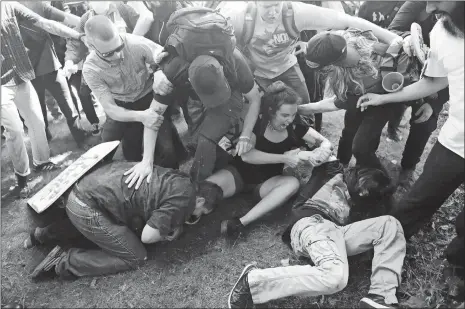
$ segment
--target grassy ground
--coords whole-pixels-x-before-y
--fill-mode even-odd
[[[22,242],[35,224],[25,200],[2,199],[1,212],[1,259],[2,263],[1,282],[1,304],[16,301],[30,308],[49,307],[226,307],[227,295],[244,265],[255,260],[260,267],[279,266],[281,260],[291,257],[291,253],[280,240],[280,233],[284,228],[289,209],[285,206],[254,226],[230,247],[221,239],[219,224],[221,220],[245,212],[252,204],[247,196],[240,196],[225,201],[210,215],[196,226],[186,228],[183,236],[177,242],[155,245],[149,249],[149,261],[138,270],[105,277],[85,278],[70,282],[54,280],[38,283],[31,282],[27,275],[51,248],[23,249]],[[404,281],[400,289],[401,294],[410,298],[406,304],[412,307],[434,307],[450,303],[448,284],[444,279],[442,262],[444,249],[455,233],[453,226],[455,217],[464,204],[464,191],[462,185],[446,202],[435,216],[431,225],[418,234],[408,246],[408,254],[405,262]],[[355,257],[350,259],[350,278],[347,288],[339,293],[324,297],[293,297],[271,302],[268,306],[274,308],[285,308],[356,307],[358,302],[368,291],[371,264],[369,260]],[[52,155],[66,167],[84,151],[76,148],[64,123],[52,124],[52,130],[56,137],[51,143]],[[394,160],[400,162],[404,142],[394,143],[386,142],[384,133],[378,153],[396,178],[398,173]],[[322,133],[336,145],[342,128],[343,111],[324,115],[324,127]],[[2,144],[2,195],[14,182],[12,167],[7,156],[5,146]],[[60,172],[54,172],[47,175],[31,175],[35,193]],[[437,137],[438,129],[431,138],[416,172],[421,173],[424,161]],[[187,162],[181,169],[187,170],[191,162]],[[445,119],[443,114],[440,120],[440,128]],[[404,192],[396,192],[397,199]],[[94,138],[89,142],[96,143],[98,139]],[[408,133],[404,127],[404,136]]]

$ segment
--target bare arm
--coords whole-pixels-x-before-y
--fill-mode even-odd
[[[144,126],[143,144],[144,148],[142,161],[144,161],[152,166],[154,162],[154,155],[156,143],[158,135],[158,131],[148,127]],[[155,110],[158,114],[163,115],[168,105],[162,105],[154,99],[151,104],[150,109]]]
[[[302,139],[308,144],[311,145],[316,145],[320,147],[327,147],[331,148],[332,146],[328,139],[326,138],[322,135],[312,128],[309,128],[309,129]]]
[[[322,113],[336,111],[341,110],[334,103],[335,97],[330,98],[324,99],[318,102],[312,103],[303,104],[298,106],[298,113],[304,115],[308,115],[316,113]]]
[[[259,114],[261,103],[261,96],[258,89],[258,85],[256,83],[251,91],[243,96],[248,100],[250,105],[244,120],[243,130],[241,136],[245,136],[250,137],[252,133],[254,127]]]
[[[282,154],[272,154],[263,152],[258,150],[254,148],[251,149],[251,150],[241,155],[242,160],[247,163],[251,164],[255,164],[259,165],[264,164],[274,164],[285,163],[285,156]],[[255,147],[256,138],[255,134],[251,133],[252,135],[251,141],[252,147]]]
[[[48,20],[44,18],[40,18],[34,25],[50,33],[61,37],[75,39],[75,40],[79,40],[81,35],[79,32],[64,25],[52,20]]]
[[[398,35],[380,27],[370,22],[360,18],[351,16],[341,12],[338,12],[334,10],[316,6],[310,4],[294,2],[293,5],[295,13],[295,17],[296,25],[299,30],[326,30],[330,29],[337,30],[342,30],[348,28],[357,28],[363,30],[371,30],[378,39],[390,45],[395,40],[401,39]]]
[[[368,106],[372,106],[381,105],[389,103],[400,103],[410,101],[412,101],[429,96],[447,87],[448,85],[448,77],[425,77],[419,81],[409,86],[402,89],[401,91],[382,95],[367,94],[359,98],[357,103],[357,107],[362,107],[362,111]]]

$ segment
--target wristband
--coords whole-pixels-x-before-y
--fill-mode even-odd
[[[240,136],[239,138],[240,142],[241,140],[245,140],[250,141],[250,138],[246,136]]]

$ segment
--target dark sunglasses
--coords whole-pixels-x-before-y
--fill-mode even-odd
[[[106,58],[113,56],[115,53],[119,52],[123,49],[125,45],[123,40],[121,38],[122,44],[115,49],[111,51],[103,53],[102,53],[96,49],[96,50],[99,54],[101,57]]]

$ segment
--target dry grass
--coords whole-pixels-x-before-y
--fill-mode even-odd
[[[225,307],[228,292],[244,265],[254,260],[262,267],[279,266],[281,260],[290,257],[291,253],[280,240],[280,232],[284,229],[288,211],[285,207],[268,216],[232,245],[220,238],[219,221],[244,212],[252,205],[248,196],[240,196],[225,201],[210,215],[197,226],[187,227],[183,236],[176,242],[156,245],[149,248],[149,261],[138,270],[105,277],[85,278],[70,282],[54,280],[34,284],[26,277],[50,248],[36,248],[26,251],[22,247],[22,242],[35,222],[24,200],[15,201],[9,200],[2,201],[1,216],[2,234],[2,292],[1,299],[2,305],[8,302],[17,301],[31,307]],[[442,273],[443,250],[454,235],[453,220],[464,203],[464,191],[462,186],[448,199],[433,220],[434,224],[417,235],[408,246],[408,254],[405,264],[404,281],[399,291],[406,295],[416,296],[413,306],[423,307],[449,303]],[[371,264],[356,257],[350,259],[350,277],[348,287],[343,291],[332,296],[307,298],[293,297],[271,302],[268,306],[274,308],[287,308],[356,307],[358,302],[368,291]],[[77,158],[82,152],[76,148],[65,126],[65,124],[53,125],[53,130],[57,137],[51,143],[53,154],[57,155],[72,151],[64,160],[66,164]],[[403,143],[387,143],[384,135],[378,152],[392,171],[392,176],[396,178],[398,172],[391,160],[399,162],[403,148]],[[342,128],[343,111],[325,115],[323,134],[336,144]],[[11,165],[3,151],[2,178],[2,193],[14,182]],[[417,169],[417,175],[421,172],[424,161],[436,139],[438,129],[432,137]],[[59,172],[55,172],[36,180],[35,192]],[[187,170],[190,165],[188,161],[181,169]],[[445,122],[442,116],[440,124]],[[403,192],[398,192],[398,198]]]

